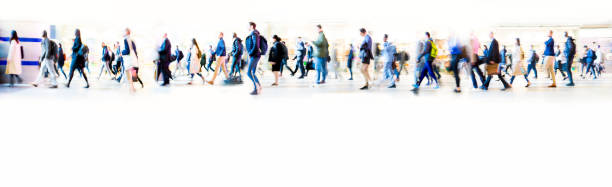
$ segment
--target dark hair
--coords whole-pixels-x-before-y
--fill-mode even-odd
[[[19,38],[17,32],[14,30],[11,31],[11,36],[10,41],[11,41],[15,40],[18,44],[19,42]]]
[[[80,29],[76,29],[75,34],[76,37],[80,37],[81,36]]]
[[[279,36],[275,35],[274,34],[273,38],[275,41],[279,41],[280,43],[281,39]]]
[[[521,46],[519,45],[522,45],[520,43],[520,39],[518,38],[516,38],[517,45]]]
[[[427,35],[427,37],[431,37],[429,32],[425,32],[425,35]]]
[[[361,28],[358,30],[362,33],[366,33],[367,32],[365,28]]]
[[[256,24],[253,22],[249,22],[249,25],[253,27],[254,28],[256,28]]]
[[[47,38],[47,32],[48,31],[44,30],[42,36],[43,38]]]
[[[237,37],[237,35],[234,31],[233,36],[233,37]]]
[[[384,38],[387,39],[388,38],[388,34],[384,34]]]
[[[322,26],[319,24],[315,26],[318,27],[316,28],[322,29]]]

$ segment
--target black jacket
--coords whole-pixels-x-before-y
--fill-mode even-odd
[[[496,39],[492,39],[491,44],[489,46],[488,54],[487,52],[486,56],[489,62],[492,61],[496,63],[499,63],[501,60],[499,50],[500,52],[498,43]]]
[[[282,43],[278,42],[274,42],[274,43],[270,49],[269,57],[268,61],[280,63],[285,57],[284,51]]]

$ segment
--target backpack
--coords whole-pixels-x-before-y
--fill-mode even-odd
[[[49,40],[49,47],[48,51],[49,49],[47,56],[55,56],[53,57],[57,56],[58,51],[58,47],[57,43],[53,42],[55,41]]]
[[[431,45],[431,49],[430,56],[431,58],[435,58],[437,57],[438,49],[434,42],[431,39],[430,41]]]
[[[570,48],[569,50],[571,55],[575,55],[576,51],[576,46],[575,41],[572,37],[570,44],[569,48]]]
[[[534,57],[532,58],[534,58],[534,62],[538,62],[540,58],[538,54],[536,53],[534,53]]]
[[[262,55],[266,55],[267,49],[268,51],[268,46],[267,41],[264,37],[260,35],[259,37],[260,39],[260,44],[259,49],[261,53],[260,54]]]
[[[179,51],[177,58],[177,61],[181,61],[184,57],[184,55],[182,51]]]

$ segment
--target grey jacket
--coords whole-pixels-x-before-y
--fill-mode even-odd
[[[51,46],[50,40],[48,38],[44,38],[41,43],[41,52],[40,61],[44,60],[42,59],[54,60],[55,58],[55,56],[53,55],[49,55]]]

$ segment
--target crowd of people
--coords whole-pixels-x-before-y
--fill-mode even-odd
[[[163,41],[157,50],[155,77],[162,87],[170,85],[170,80],[181,74],[188,75],[190,85],[197,74],[204,84],[213,85],[221,70],[227,84],[242,83],[242,73],[244,69],[253,86],[252,95],[259,95],[262,91],[262,85],[257,76],[258,64],[262,56],[267,56],[274,76],[272,87],[278,86],[284,70],[287,69],[293,77],[299,72],[298,80],[307,77],[310,70],[316,70],[315,84],[326,84],[329,62],[337,64],[338,54],[335,48],[331,49],[322,26],[316,25],[316,39],[312,41],[303,41],[302,37],[297,38],[294,60],[296,64],[293,69],[288,65],[289,55],[287,44],[277,35],[273,35],[270,43],[258,32],[255,22],[249,22],[249,35],[243,40],[233,32],[231,51],[227,53],[223,32],[219,33],[216,46],[209,45],[208,58],[194,37],[191,41],[186,57],[177,45],[174,53],[168,35],[163,33]],[[523,48],[520,38],[516,38],[512,47],[501,46],[495,38],[495,32],[489,33],[490,42],[482,46],[477,37],[472,33],[468,39],[452,35],[448,39],[448,60],[439,59],[439,48],[429,32],[425,32],[424,38],[417,43],[413,89],[414,94],[418,92],[424,80],[436,90],[440,87],[440,66],[434,62],[444,61],[444,68],[452,74],[455,81],[455,92],[461,92],[460,79],[460,70],[465,70],[471,79],[474,89],[487,90],[495,76],[502,84],[504,90],[512,88],[516,78],[525,79],[525,87],[530,87],[532,83],[529,76],[533,70],[536,80],[539,74],[536,67],[540,59],[550,83],[549,88],[557,87],[556,73],[560,72],[564,80],[568,80],[566,86],[575,86],[572,70],[572,64],[576,55],[576,41],[565,31],[565,40],[561,47],[553,38],[553,31],[549,31],[541,59],[532,45],[526,53]],[[360,71],[365,84],[359,90],[367,90],[378,76],[377,72],[382,72],[381,82],[389,88],[396,88],[401,72],[407,72],[407,62],[410,58],[408,52],[399,50],[389,39],[389,35],[383,34],[382,45],[374,44],[371,36],[364,27],[358,30],[362,39],[358,46],[349,43],[346,64],[349,80],[353,80],[353,63],[360,63]],[[89,47],[82,43],[80,29],[75,29],[68,75],[64,72],[64,63],[67,58],[61,44],[48,38],[47,30],[42,33],[40,64],[40,70],[36,79],[31,85],[37,88],[45,78],[49,78],[49,88],[58,88],[58,78],[62,75],[67,80],[66,87],[70,87],[76,70],[86,83],[85,89],[90,87],[88,79]],[[102,56],[98,79],[105,74],[119,83],[124,82],[128,84],[131,91],[135,91],[135,82],[145,87],[139,75],[139,58],[135,42],[131,37],[131,30],[126,27],[122,40],[113,44],[112,50],[106,43],[101,42]],[[580,77],[597,79],[603,70],[604,56],[600,46],[593,42],[592,47],[584,45],[584,56],[578,60],[581,64]],[[11,88],[16,80],[22,83],[21,72],[21,64],[24,54],[16,30],[11,33],[6,72],[9,76]],[[374,78],[370,74],[370,63],[374,66]],[[169,68],[174,61],[177,68],[171,72]],[[208,80],[203,71],[212,74]],[[338,78],[337,67],[332,68]],[[226,67],[231,60],[230,70]],[[506,76],[511,77],[508,82]]]

